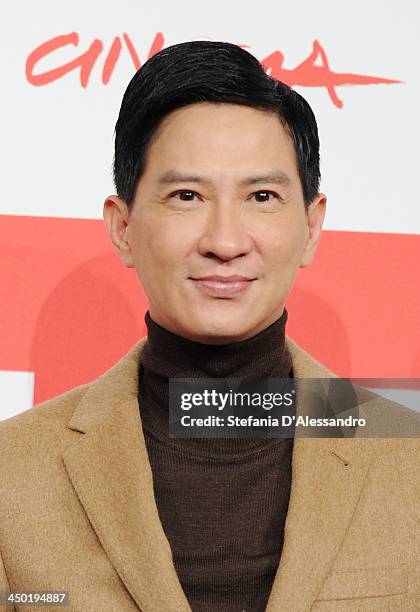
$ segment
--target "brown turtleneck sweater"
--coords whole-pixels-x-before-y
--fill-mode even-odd
[[[292,377],[292,361],[285,344],[285,327],[288,312],[284,310],[282,316],[265,330],[247,340],[221,345],[209,345],[188,340],[165,329],[152,320],[147,310],[145,317],[148,339],[142,351],[139,373],[139,404],[146,445],[153,475],[154,492],[161,523],[172,550],[175,569],[193,612],[261,612],[265,610],[282,552],[284,526],[290,495],[293,439],[190,438],[186,439],[168,438],[169,378],[268,377]]]

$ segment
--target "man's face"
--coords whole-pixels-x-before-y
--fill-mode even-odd
[[[293,285],[298,268],[309,264],[315,251],[324,217],[326,198],[320,193],[306,212],[293,143],[276,115],[240,105],[201,103],[180,108],[165,117],[149,147],[145,171],[138,184],[132,211],[128,211],[124,202],[115,196],[108,197],[104,206],[104,217],[113,242],[126,265],[135,269],[148,299],[151,318],[161,326],[179,335],[198,342],[216,344],[244,340],[260,332],[281,316],[285,300]],[[241,282],[197,280],[212,276],[229,277],[235,275],[248,279]]]

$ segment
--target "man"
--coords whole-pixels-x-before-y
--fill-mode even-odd
[[[118,363],[93,382],[78,387],[1,424],[0,497],[0,589],[7,591],[68,591],[70,610],[172,612],[416,610],[419,604],[415,571],[419,552],[415,542],[419,449],[417,438],[407,437],[419,426],[416,414],[360,389],[357,401],[364,405],[372,433],[385,415],[395,424],[396,437],[355,436],[350,439],[254,438],[177,438],[169,436],[169,380],[179,378],[335,378],[333,374],[285,335],[285,302],[300,267],[309,266],[319,242],[327,198],[319,190],[319,147],[316,121],[307,102],[287,86],[269,77],[251,54],[230,43],[198,41],[171,46],[152,57],[132,79],[124,96],[116,128],[114,172],[117,194],[105,198],[104,219],[115,250],[127,267],[134,267],[148,297],[147,334]],[[29,609],[15,602],[16,610]]]

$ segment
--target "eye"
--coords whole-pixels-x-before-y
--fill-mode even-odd
[[[275,192],[271,191],[263,190],[262,191],[258,191],[253,194],[253,196],[256,196],[258,202],[268,202],[269,200],[269,196],[271,195],[275,197],[277,199],[279,199],[279,195]],[[263,199],[258,199],[261,195]]]
[[[194,196],[199,194],[195,192],[190,190],[180,190],[170,194],[170,197],[183,196],[179,198],[182,201],[193,201]]]
[[[189,190],[178,190],[178,191],[171,193],[169,197],[172,198],[176,198],[182,201],[190,202],[194,201],[195,196],[199,197],[195,191]],[[255,193],[251,195],[257,197],[257,201],[262,203],[270,201],[270,196],[272,196],[276,199],[280,199],[278,194],[276,192],[265,190],[254,192]]]

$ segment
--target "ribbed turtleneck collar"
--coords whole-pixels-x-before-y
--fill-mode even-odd
[[[145,321],[147,328],[147,340],[141,352],[139,374],[139,402],[144,431],[167,445],[181,447],[194,453],[208,457],[229,458],[238,453],[264,447],[274,441],[265,439],[211,439],[187,438],[181,439],[169,438],[168,433],[169,403],[169,378],[240,378],[248,376],[266,378],[286,378],[292,375],[292,359],[285,342],[285,327],[288,315],[285,308],[281,317],[255,336],[241,341],[218,345],[199,343],[178,335],[164,328],[152,320],[148,310],[145,315]]]
[[[206,344],[196,342],[175,334],[162,327],[151,318],[148,310],[145,315],[148,339],[142,351],[141,362],[146,369],[166,378],[193,378],[244,377],[248,376],[271,377],[288,377],[292,366],[291,359],[285,344],[285,327],[288,315],[285,308],[280,318],[256,335],[245,340],[220,345]]]

